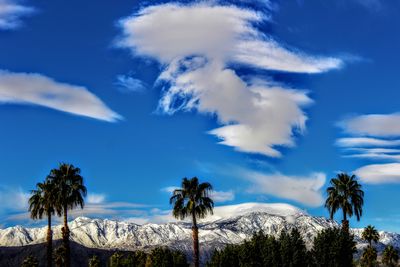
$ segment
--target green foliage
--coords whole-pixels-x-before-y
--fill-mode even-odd
[[[374,226],[368,225],[364,230],[362,233],[362,238],[367,241],[368,241],[370,247],[371,245],[372,247],[372,241],[375,242],[377,242],[379,239],[379,234],[377,230],[376,230]]]
[[[110,257],[109,262],[109,266],[112,267],[121,267],[125,266],[123,264],[123,256],[120,252],[116,252]]]
[[[332,220],[334,215],[340,208],[343,213],[343,221],[346,225],[343,228],[347,227],[347,216],[351,217],[354,213],[358,221],[362,215],[362,210],[364,194],[360,184],[358,182],[355,175],[350,176],[345,173],[339,173],[336,178],[332,178],[330,182],[331,186],[327,188],[327,192],[328,196],[325,203],[325,206],[328,210],[330,214]]]
[[[282,232],[278,240],[261,232],[253,235],[252,239],[238,245],[229,245],[220,251],[215,251],[211,259],[207,264],[208,267],[234,267],[281,266],[299,267],[308,266],[310,256],[306,249],[305,244],[298,231],[294,230],[290,233]]]
[[[389,246],[386,246],[383,252],[382,261],[383,264],[387,266],[392,267],[396,266],[399,258],[399,254],[397,250],[391,245],[387,245]]]
[[[60,245],[60,246],[56,248],[54,252],[54,256],[55,266],[57,267],[61,267],[65,265],[66,250],[64,246],[65,245]]]
[[[31,256],[26,257],[23,262],[22,261],[21,267],[39,267],[39,263],[37,259],[37,258],[33,257],[35,256],[29,255]]]
[[[100,267],[100,261],[97,255],[92,256],[89,260],[88,265],[90,267]]]
[[[272,236],[265,235],[261,232],[256,234],[249,240],[237,245],[228,245],[221,251],[216,250],[207,264],[208,267],[255,267],[259,266],[284,267],[308,267],[342,267],[353,266],[353,253],[356,253],[355,243],[352,235],[340,229],[333,228],[324,230],[314,239],[314,246],[311,251],[307,251],[304,241],[297,229],[292,230],[290,233],[283,231],[277,239]]]
[[[197,177],[193,177],[192,179],[183,178],[182,183],[182,188],[174,190],[173,195],[170,199],[170,203],[174,205],[173,210],[173,216],[180,219],[183,219],[189,216],[193,216],[196,218],[204,218],[208,212],[212,213],[213,211],[214,204],[211,198],[209,198],[209,194],[212,189],[211,184],[207,183],[201,183],[200,185]]]
[[[377,252],[375,248],[371,246],[368,246],[364,251],[362,255],[361,262],[361,266],[371,267],[376,266],[377,254]]]
[[[142,251],[129,252],[124,254],[120,252],[116,252],[110,257],[109,262],[109,267],[187,267],[190,265],[187,263],[186,256],[182,252],[172,251],[167,248],[154,248],[151,252],[147,254]]]
[[[340,267],[353,266],[353,255],[356,251],[356,243],[353,236],[347,232],[337,228],[329,228],[322,231],[315,237],[312,251],[313,263],[315,266]]]

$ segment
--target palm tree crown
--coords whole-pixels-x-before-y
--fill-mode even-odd
[[[192,217],[193,246],[194,258],[194,263],[195,267],[199,267],[199,244],[198,235],[197,218],[203,218],[209,213],[213,214],[213,209],[214,205],[213,201],[209,196],[212,189],[211,184],[207,183],[199,183],[197,176],[191,179],[183,178],[181,188],[173,191],[173,195],[170,199],[170,204],[174,204],[173,211],[173,216],[179,219],[183,219],[187,217]]]
[[[332,220],[334,215],[340,208],[343,213],[343,221],[346,222],[347,220],[347,215],[350,217],[354,215],[354,213],[358,221],[362,215],[362,210],[364,193],[361,187],[357,180],[355,175],[350,176],[345,173],[340,173],[334,178],[330,181],[331,186],[327,188],[327,192],[328,196],[325,203],[325,206],[328,210],[330,214]]]
[[[56,198],[57,196],[55,184],[51,180],[47,180],[43,183],[37,183],[36,189],[31,191],[31,196],[29,199],[29,210],[31,213],[31,219],[42,219],[44,215],[54,215],[55,212],[60,210],[56,203]]]
[[[388,266],[396,266],[398,261],[399,257],[398,251],[391,245],[388,245],[384,250],[383,252],[382,263]]]
[[[87,194],[87,190],[83,183],[83,178],[80,174],[80,169],[71,164],[61,163],[58,169],[53,169],[49,175],[49,179],[53,180],[57,187],[59,193],[58,194],[57,202],[62,208],[73,209],[79,205],[82,209],[84,206],[84,198]],[[63,212],[66,210],[60,210],[59,215]]]
[[[367,241],[368,241],[370,247],[371,245],[372,247],[372,241],[377,242],[379,239],[379,234],[375,227],[370,225],[368,225],[364,230],[362,233],[362,238]]]
[[[179,219],[183,219],[189,216],[192,216],[192,218],[203,218],[209,213],[213,213],[214,204],[212,200],[209,196],[210,191],[211,192],[212,188],[211,184],[207,183],[201,183],[200,185],[197,177],[193,177],[192,179],[183,178],[182,183],[182,188],[174,190],[173,195],[170,199],[170,203],[174,205],[173,210],[173,216]]]

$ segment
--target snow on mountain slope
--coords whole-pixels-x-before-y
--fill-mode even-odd
[[[265,233],[277,236],[284,230],[289,231],[294,228],[298,229],[302,235],[308,247],[311,247],[312,241],[318,232],[325,228],[339,226],[336,222],[320,217],[313,217],[290,205],[284,204],[245,203],[245,204],[217,207],[213,216],[204,221],[200,225],[199,237],[205,257],[216,248],[220,248],[228,244],[238,243],[250,238],[255,233],[261,230]],[[171,222],[159,224],[151,223],[140,225],[134,223],[104,219],[93,219],[80,217],[70,222],[71,239],[76,242],[88,247],[111,249],[114,248],[130,250],[142,249],[146,250],[159,246],[167,246],[184,251],[191,256],[191,224],[187,222]],[[16,226],[0,230],[0,246],[19,246],[44,242],[46,235],[46,227],[38,228],[27,228]],[[396,233],[380,232],[380,241],[377,248],[383,249],[384,245],[392,244],[396,247],[400,247],[400,235]],[[360,249],[366,244],[360,239],[362,229],[353,229]],[[61,225],[53,228],[55,239],[61,238]]]

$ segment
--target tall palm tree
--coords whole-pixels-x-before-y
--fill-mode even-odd
[[[29,199],[29,209],[30,213],[32,219],[42,219],[43,215],[47,216],[48,221],[47,238],[46,236],[47,244],[47,266],[52,266],[52,234],[51,223],[52,215],[60,208],[55,204],[57,203],[56,198],[57,196],[55,184],[50,180],[46,179],[44,183],[37,183],[36,189],[31,191],[31,196]]]
[[[359,184],[355,175],[350,176],[345,173],[340,173],[334,178],[332,178],[330,182],[331,186],[327,188],[327,194],[328,196],[325,203],[325,207],[327,208],[330,213],[331,220],[335,214],[340,208],[343,213],[342,229],[347,232],[349,231],[349,223],[346,216],[352,217],[354,213],[358,221],[362,215],[362,210],[364,194],[361,184]]]
[[[387,266],[393,267],[396,266],[398,261],[399,257],[398,251],[391,245],[387,245],[389,246],[386,246],[383,252],[382,263]]]
[[[379,234],[375,227],[370,225],[368,225],[364,230],[362,233],[362,238],[367,241],[368,241],[370,247],[372,247],[372,241],[377,242],[378,242],[379,238]]]
[[[57,215],[63,215],[64,225],[62,229],[62,233],[63,245],[65,249],[65,266],[70,267],[70,251],[69,238],[70,232],[68,226],[68,210],[71,210],[79,206],[83,209],[84,205],[84,198],[87,194],[87,190],[83,182],[83,178],[80,174],[80,169],[70,164],[65,163],[61,163],[57,169],[53,169],[50,174],[48,178],[54,182],[57,188],[58,193],[57,196],[57,203],[61,208]]]
[[[199,248],[198,231],[197,220],[205,217],[209,213],[213,213],[214,204],[212,199],[209,196],[210,191],[211,193],[212,188],[211,184],[207,183],[199,183],[197,176],[190,179],[183,178],[181,188],[174,190],[171,198],[170,199],[170,204],[173,204],[173,216],[179,219],[183,219],[187,217],[191,217],[192,223],[194,259],[195,267],[199,267]]]

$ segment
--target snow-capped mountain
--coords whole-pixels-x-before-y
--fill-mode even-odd
[[[314,217],[290,205],[284,204],[272,204],[246,203],[238,205],[226,206],[215,209],[215,214],[200,224],[199,236],[203,251],[203,255],[207,255],[216,248],[221,248],[227,244],[238,243],[250,238],[255,233],[261,230],[265,233],[277,236],[284,230],[289,231],[295,227],[299,230],[309,248],[313,239],[320,230],[329,227],[338,227],[337,223],[322,217]],[[159,246],[167,246],[184,251],[191,256],[191,224],[187,222],[149,223],[141,225],[128,222],[103,219],[92,219],[84,217],[78,217],[70,223],[71,239],[87,247],[107,249],[140,250],[146,250]],[[27,228],[16,226],[0,230],[0,246],[20,246],[45,242],[47,227],[35,228]],[[390,244],[400,248],[400,234],[381,231],[378,248],[383,249],[384,245]],[[360,249],[367,244],[360,239],[362,229],[353,229]],[[61,225],[53,228],[55,239],[61,238]]]

